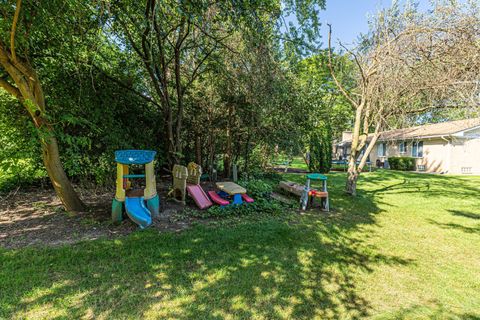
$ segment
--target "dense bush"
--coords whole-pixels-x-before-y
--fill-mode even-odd
[[[260,198],[255,200],[255,202],[247,204],[225,206],[227,207],[214,206],[205,211],[198,211],[198,215],[202,217],[214,217],[233,216],[252,215],[265,214],[278,215],[288,210],[288,206],[287,206],[280,202],[272,199],[266,200],[268,199]]]
[[[239,181],[239,185],[243,186],[248,192],[248,194],[254,198],[259,199],[269,199],[270,195],[273,190],[273,184],[268,181],[257,179],[252,179],[250,180],[243,180]]]
[[[0,191],[7,191],[15,188],[18,186],[25,186],[33,184],[40,178],[45,178],[47,175],[40,156],[41,152],[37,137],[37,132],[33,125],[21,108],[18,102],[11,97],[4,91],[0,90]]]
[[[332,134],[331,130],[330,125],[326,124],[319,128],[315,131],[311,133],[310,138],[310,142],[309,147],[310,151],[309,170],[312,172],[328,173],[331,169],[332,153]]]
[[[152,149],[157,151],[157,166],[164,164],[165,153],[159,133],[163,129],[157,120],[159,113],[140,98],[97,73],[80,70],[77,74],[72,66],[67,64],[60,68],[45,66],[38,70],[43,74],[48,73],[48,77],[43,77],[50,119],[53,124],[59,145],[62,163],[67,174],[73,182],[94,182],[101,185],[113,185],[115,177],[114,151],[120,149]],[[0,91],[0,153],[0,191],[6,191],[16,188],[43,182],[47,175],[43,165],[38,134],[29,117],[16,100],[4,92]]]
[[[287,211],[290,207],[271,198],[271,194],[276,183],[275,180],[268,180],[253,179],[249,180],[244,180],[237,182],[247,189],[249,195],[254,198],[254,202],[252,203],[240,205],[231,205],[224,207],[214,206],[207,210],[199,211],[196,210],[188,213],[191,215],[204,218],[210,217],[233,216],[264,214],[278,215]]]
[[[415,170],[415,159],[411,157],[389,157],[388,159],[389,165],[392,170],[411,171]]]

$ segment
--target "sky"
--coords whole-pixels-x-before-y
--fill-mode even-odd
[[[320,17],[322,25],[322,38],[323,46],[326,47],[328,40],[328,32],[327,23],[332,24],[332,45],[336,44],[338,39],[344,44],[348,45],[355,41],[360,33],[366,33],[368,30],[368,17],[382,8],[389,7],[393,0],[326,0],[326,10],[320,12]],[[429,0],[419,0],[419,10],[425,10],[429,8]]]

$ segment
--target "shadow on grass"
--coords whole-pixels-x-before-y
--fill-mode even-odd
[[[409,172],[404,172],[387,170],[376,173],[361,176],[366,183],[372,185],[380,185],[380,188],[373,188],[370,192],[379,193],[410,194],[422,192],[422,197],[426,197],[430,198],[437,197],[447,197],[461,199],[476,197],[480,194],[480,190],[479,186],[480,178],[465,176],[456,176],[432,174],[424,174]]]
[[[474,219],[476,220],[480,219],[480,214],[457,210],[449,210],[452,214],[452,215],[464,217]]]
[[[367,243],[368,234],[356,235],[355,231],[366,225],[374,224],[384,194],[391,193],[417,194],[421,197],[447,195],[452,198],[479,193],[475,181],[467,183],[462,178],[390,172],[362,175],[358,197],[353,198],[343,195],[345,174],[337,173],[329,175],[329,190],[334,210],[330,215],[311,210],[291,224],[272,219],[225,228],[198,227],[181,234],[160,234],[154,230],[140,232],[112,241],[85,242],[71,247],[9,251],[0,251],[0,281],[3,293],[0,297],[0,317],[29,317],[29,312],[47,312],[47,318],[109,317],[114,318],[225,318],[228,314],[240,318],[359,318],[371,315],[373,307],[368,299],[360,294],[361,275],[369,273],[382,266],[406,266],[415,262],[392,254],[380,254],[378,248]],[[445,228],[457,228],[467,232],[479,232],[479,228],[429,221]],[[286,174],[286,179],[304,183],[303,175]],[[415,311],[405,309],[397,318],[409,318]]]
[[[456,223],[442,223],[435,221],[431,219],[426,220],[428,221],[432,224],[445,229],[452,229],[462,231],[462,232],[476,234],[476,233],[480,234],[480,225],[472,226],[466,226]]]
[[[404,308],[389,317],[385,317],[384,319],[393,319],[397,320],[410,319],[451,319],[474,320],[479,320],[480,318],[479,316],[472,313],[458,313],[454,311],[450,308],[437,303],[435,303],[434,306],[428,307],[420,305],[416,305],[408,308]]]
[[[244,318],[258,317],[273,318],[310,318],[317,316],[324,318],[362,317],[370,315],[371,304],[357,293],[358,274],[372,272],[378,265],[392,265],[403,266],[413,262],[393,255],[378,254],[376,248],[348,234],[360,225],[374,222],[375,205],[367,197],[357,201],[360,209],[349,215],[323,216],[313,212],[301,217],[298,224],[292,225],[272,219],[257,223],[247,223],[231,228],[214,228],[199,227],[181,234],[160,234],[153,230],[133,234],[125,238],[109,241],[84,242],[70,247],[0,251],[2,294],[0,301],[0,317],[28,317],[39,308],[49,318],[105,317],[118,318],[149,316],[159,318],[222,318],[228,315]]]

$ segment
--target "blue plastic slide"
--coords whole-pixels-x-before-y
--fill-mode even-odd
[[[126,211],[131,220],[138,224],[141,229],[147,227],[152,224],[152,220],[150,212],[146,206],[143,197],[126,197],[125,201],[125,205]]]

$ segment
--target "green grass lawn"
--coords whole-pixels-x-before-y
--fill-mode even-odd
[[[308,170],[308,167],[303,158],[299,157],[294,157],[291,162],[289,167],[291,168],[295,168],[304,170]]]
[[[329,174],[329,185],[334,212],[327,214],[313,211],[304,215],[288,214],[282,217],[259,218],[246,217],[244,223],[229,226],[211,227],[199,226],[181,233],[138,232],[117,240],[97,240],[58,248],[32,248],[16,250],[0,250],[0,318],[146,318],[217,318],[293,319],[297,318],[342,319],[369,317],[376,319],[480,319],[480,177],[460,177],[379,171],[363,174],[358,197],[354,199],[343,196],[344,173]],[[302,175],[287,174],[287,179],[303,181]]]

